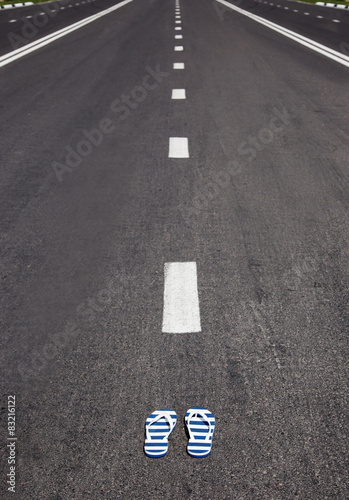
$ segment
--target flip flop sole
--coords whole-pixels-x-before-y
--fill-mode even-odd
[[[154,412],[147,418],[146,425],[146,437],[144,447],[144,451],[147,456],[154,458],[160,458],[166,455],[168,451],[168,438],[175,427],[177,422],[177,415],[172,409],[161,409]]]
[[[211,412],[203,408],[197,407],[188,410],[185,417],[185,421],[189,434],[189,441],[187,447],[187,451],[190,456],[197,458],[203,458],[207,456],[211,453],[212,445],[212,439],[215,427],[215,418]]]

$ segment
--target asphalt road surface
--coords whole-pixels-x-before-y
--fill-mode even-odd
[[[349,499],[348,460],[349,107],[348,76],[349,56],[349,12],[283,0],[233,3],[233,8],[210,0],[179,0],[179,14],[175,13],[175,0],[113,2],[98,0],[91,2],[61,2],[50,16],[41,5],[0,11],[0,68],[1,358],[1,405],[2,437],[1,498],[65,500],[127,499],[342,500]],[[211,455],[203,459],[192,458],[186,452],[185,412],[194,405],[209,409],[217,419]],[[169,407],[177,413],[178,423],[170,437],[168,455],[159,459],[148,458],[143,452],[145,420],[153,411]],[[163,270],[176,269],[182,273],[174,284]]]

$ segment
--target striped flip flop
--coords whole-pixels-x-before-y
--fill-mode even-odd
[[[144,448],[145,453],[147,456],[157,458],[165,456],[168,450],[168,438],[175,427],[177,422],[177,415],[172,409],[161,409],[152,413],[146,420],[146,434]]]
[[[200,458],[208,456],[210,454],[212,446],[212,439],[215,427],[215,419],[212,413],[204,408],[195,407],[188,410],[185,417],[185,422],[189,435],[189,440],[187,448],[188,454],[194,457]]]

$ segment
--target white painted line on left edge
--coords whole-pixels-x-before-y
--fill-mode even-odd
[[[275,31],[314,51],[346,67],[349,67],[349,57],[341,53],[304,36],[285,28],[284,27],[240,8],[224,0],[216,0],[216,1],[237,12]]]
[[[169,140],[169,152],[168,157],[171,158],[189,158],[188,138],[184,137],[170,137]]]
[[[201,327],[199,301],[197,281],[197,269],[196,262],[173,262],[164,264],[164,301],[163,314],[162,333],[169,333],[178,334],[187,333],[197,333],[201,332]]]
[[[89,17],[57,31],[28,44],[23,47],[16,49],[0,57],[0,67],[2,67],[33,52],[78,29],[116,10],[133,1],[134,0],[123,0],[122,2]]]

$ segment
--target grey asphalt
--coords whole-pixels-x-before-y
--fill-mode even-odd
[[[223,18],[210,0],[181,0],[183,52],[174,52],[174,0],[134,2],[0,69],[0,99],[1,327],[2,447],[6,458],[7,395],[16,394],[16,494],[6,492],[7,462],[2,461],[1,497],[27,499],[285,499],[345,499],[349,498],[348,461],[348,218],[349,204],[348,69],[235,12],[224,12]],[[177,335],[161,333],[165,262],[192,261],[197,262],[202,333]],[[316,16],[298,22],[285,11],[267,15],[265,6],[247,3],[239,6],[302,33],[338,50],[349,44],[347,12],[331,12],[343,22],[317,24]],[[194,405],[208,408],[217,420],[211,456],[195,460],[186,454],[185,411]],[[150,460],[143,453],[145,419],[158,408],[172,408],[178,414],[178,424],[171,437],[166,458]],[[190,159],[168,159],[168,137],[188,137]],[[186,88],[187,100],[170,100],[174,88]],[[56,29],[68,24],[69,14],[65,9]],[[173,62],[185,62],[185,70],[173,70]],[[72,8],[71,22],[81,19]],[[6,54],[6,35],[0,47]]]

